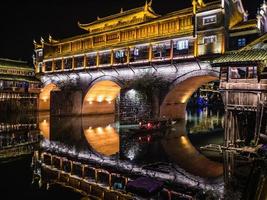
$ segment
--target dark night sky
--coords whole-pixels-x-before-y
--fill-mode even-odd
[[[144,5],[145,0],[53,0],[41,0],[32,2],[30,1],[8,0],[7,2],[1,1],[0,6],[0,23],[1,27],[0,34],[0,57],[5,58],[18,59],[30,61],[33,53],[33,47],[32,43],[33,39],[40,42],[40,36],[47,38],[50,33],[55,39],[60,37],[60,39],[82,33],[81,29],[78,28],[77,24],[78,20],[82,23],[88,23],[94,21],[97,16],[102,17],[112,14],[118,13],[122,7],[126,10]],[[156,13],[162,14],[183,8],[191,4],[191,0],[153,0],[153,4],[152,6]],[[243,0],[245,9],[249,11],[250,17],[254,17],[258,6],[262,3],[262,0]]]

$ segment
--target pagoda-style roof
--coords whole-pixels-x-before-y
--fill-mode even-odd
[[[215,0],[217,1],[212,1],[204,4],[204,6],[198,8],[197,11],[198,13],[207,11],[215,9],[221,8],[221,1],[219,0]]]
[[[221,66],[226,65],[228,66],[232,64],[245,63],[255,63],[267,60],[267,51],[264,49],[252,49],[248,50],[236,51],[231,51],[226,53],[223,55],[212,60],[211,64],[213,65],[211,66]]]
[[[248,29],[253,29],[257,28],[257,20],[255,19],[249,19],[251,20],[244,21],[237,24],[230,29],[232,31],[238,31]]]
[[[113,15],[101,18],[98,17],[97,20],[87,24],[82,24],[78,22],[78,26],[83,29],[90,32],[98,32],[104,30],[108,30],[120,27],[122,27],[130,25],[138,24],[148,20],[156,18],[160,15],[157,15],[151,7],[152,1],[150,1],[150,2],[141,7],[125,11],[124,12],[121,8],[121,12]]]
[[[0,68],[18,68],[26,70],[32,70],[33,72],[33,68],[28,65],[27,62],[23,61],[15,60],[0,58]]]
[[[37,77],[31,76],[22,76],[18,75],[4,74],[0,74],[0,80],[14,81],[25,82],[34,83],[38,83],[41,81],[36,78]]]
[[[267,33],[265,33],[265,34],[253,41],[249,44],[242,48],[240,51],[254,49],[264,49],[267,53]]]

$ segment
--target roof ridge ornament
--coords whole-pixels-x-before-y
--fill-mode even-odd
[[[152,6],[152,0],[149,1],[149,2],[146,0],[144,8],[144,11],[148,11],[148,8]]]
[[[121,8],[120,13],[123,13],[123,8]]]
[[[206,5],[203,0],[197,0],[199,6],[201,7],[205,7]]]

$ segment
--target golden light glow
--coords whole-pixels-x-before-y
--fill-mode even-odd
[[[120,86],[115,83],[111,81],[100,81],[102,82],[98,82],[94,85],[91,88],[88,92],[85,97],[85,101],[83,105],[83,113],[86,114],[95,114],[102,113],[100,114],[107,113],[114,113],[115,108],[115,104],[113,104],[114,100],[116,99],[120,92]],[[90,104],[92,104],[95,106],[90,106]]]
[[[86,139],[90,145],[95,151],[104,155],[107,156],[113,155],[119,152],[119,135],[116,130],[116,129],[109,125],[104,128],[105,127],[100,127],[94,128],[90,127],[84,131],[84,132]]]
[[[52,83],[45,86],[45,87],[41,89],[41,92],[39,96],[39,110],[49,110],[50,108],[50,97],[51,91],[59,90],[59,88],[54,84]]]
[[[49,117],[45,117],[40,115],[39,118],[40,122],[39,123],[39,128],[41,133],[44,137],[46,139],[50,139],[50,128]]]
[[[188,141],[186,137],[185,136],[181,136],[180,140],[181,138],[181,142],[183,145],[187,145],[188,143]]]
[[[98,96],[97,98],[97,102],[102,102],[104,98],[102,97],[104,96]]]

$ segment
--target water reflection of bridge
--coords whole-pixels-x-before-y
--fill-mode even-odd
[[[179,166],[189,172],[199,176],[208,177],[218,177],[222,175],[223,170],[221,164],[210,160],[197,151],[196,149],[189,140],[185,131],[185,121],[180,122],[170,131],[165,134],[163,138],[157,138],[152,135],[152,140],[145,143],[139,141],[138,137],[130,140],[129,135],[125,137],[122,137],[128,128],[116,127],[113,115],[108,115],[80,117],[72,117],[56,118],[54,117],[50,119],[49,115],[39,117],[39,126],[43,135],[48,139],[52,141],[58,141],[71,147],[75,147],[76,151],[92,151],[100,155],[109,156],[120,155],[120,157],[125,158],[137,163],[146,160],[150,162],[167,161]],[[136,152],[130,150],[135,148],[137,148]],[[156,156],[162,154],[162,159]],[[151,160],[152,157],[156,158],[158,160]],[[129,151],[133,154],[129,156]]]

